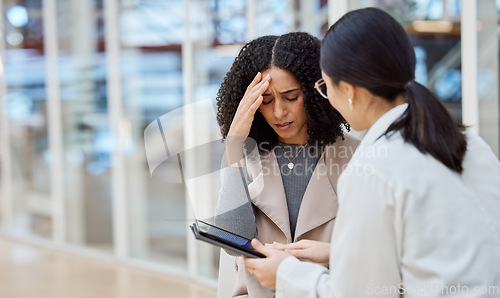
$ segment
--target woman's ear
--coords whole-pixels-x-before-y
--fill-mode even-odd
[[[341,80],[340,82],[339,80],[339,89],[345,94],[346,98],[354,99],[355,95],[355,87],[351,84]]]

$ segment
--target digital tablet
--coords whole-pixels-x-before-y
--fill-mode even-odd
[[[264,255],[254,250],[254,249],[251,245],[251,240],[202,221],[196,220],[190,227],[196,239],[218,246],[222,248],[230,250],[236,253],[244,255],[248,257],[257,258],[265,258]]]

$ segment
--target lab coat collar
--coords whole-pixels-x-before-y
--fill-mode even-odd
[[[384,134],[391,124],[401,117],[401,115],[405,112],[408,107],[408,103],[404,103],[393,108],[387,112],[376,121],[368,131],[361,143],[361,145],[369,145],[375,142]]]

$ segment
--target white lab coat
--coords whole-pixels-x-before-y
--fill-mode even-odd
[[[458,297],[500,297],[500,163],[486,143],[476,135],[466,133],[468,144],[461,175],[451,171],[431,156],[422,154],[413,146],[404,142],[400,134],[396,133],[391,137],[380,137],[393,122],[400,117],[408,105],[403,104],[387,112],[370,129],[353,156],[348,167],[339,178],[338,189],[339,208],[333,233],[330,260],[330,271],[319,265],[302,262],[291,256],[281,263],[277,273],[276,297],[324,297],[347,298],[376,297],[433,297],[453,294]]]

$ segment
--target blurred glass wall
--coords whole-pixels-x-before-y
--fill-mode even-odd
[[[202,203],[195,193],[189,193],[186,180],[218,169],[222,155],[219,130],[214,118],[215,97],[221,82],[243,44],[251,38],[266,34],[281,34],[295,30],[304,30],[321,37],[327,28],[326,1],[256,1],[196,0],[188,1],[122,0],[118,1],[38,0],[3,0],[1,4],[2,62],[2,84],[6,87],[2,99],[2,123],[6,123],[1,141],[9,147],[2,152],[2,229],[19,237],[45,238],[73,249],[82,248],[140,261],[144,264],[174,268],[211,279],[216,278],[219,251],[210,245],[194,242],[186,227],[196,216],[195,205],[204,204],[203,208],[214,209],[218,194],[218,173],[199,183],[198,189],[203,194]],[[146,127],[159,123],[163,139],[171,154],[153,170],[148,163],[145,135]],[[208,100],[212,115],[205,117],[195,114],[199,126],[187,124],[183,106]],[[197,154],[189,158],[186,135],[196,138],[200,135],[211,135],[212,142]]]
[[[44,26],[42,14],[41,1],[34,0],[27,3],[23,1],[3,1],[2,24],[2,36],[5,48],[2,56],[4,76],[2,78],[7,87],[6,94],[2,94],[4,123],[9,127],[8,136],[3,136],[2,143],[7,137],[10,142],[2,144],[8,147],[10,154],[11,195],[14,199],[11,205],[12,230],[19,234],[33,234],[43,238],[51,238],[52,224],[50,174],[51,149],[49,145],[48,130],[49,117],[46,96],[46,78],[47,66],[43,50],[44,32]],[[7,158],[2,151],[2,159]]]

